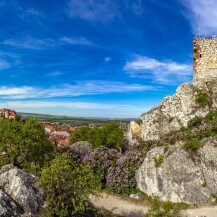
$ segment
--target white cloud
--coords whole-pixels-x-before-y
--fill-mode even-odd
[[[105,56],[104,61],[107,62],[111,61],[111,57],[106,57]]]
[[[199,34],[199,21],[200,23],[200,30],[201,36],[206,36],[217,35],[217,15],[216,10],[217,12],[217,7],[216,0],[180,0],[183,5],[188,8],[189,12],[187,15],[191,22],[193,33],[198,36]]]
[[[60,42],[66,44],[81,45],[91,45],[92,43],[85,38],[81,37],[77,38],[72,37],[68,38],[70,37],[62,37],[60,40]]]
[[[20,40],[8,39],[3,42],[4,45],[14,46],[15,47],[27,49],[44,49],[45,47],[49,47],[54,45],[54,41],[50,39],[45,39],[45,40],[33,38],[31,37],[27,37],[26,39]]]
[[[10,66],[9,62],[5,61],[7,60],[0,59],[0,70],[2,69],[6,69],[11,67]]]
[[[45,49],[57,46],[66,45],[64,44],[79,45],[93,45],[90,41],[83,37],[77,37],[79,38],[71,37],[65,37],[65,36],[61,38],[56,40],[56,41],[52,39],[40,39],[31,37],[27,37],[23,39],[18,40],[12,39],[7,39],[2,42],[2,44],[19,48],[25,49],[29,49],[38,50]],[[1,52],[0,54],[1,56]]]
[[[192,66],[185,64],[176,63],[176,62],[169,60],[165,61],[161,61],[151,58],[144,56],[138,56],[131,61],[126,62],[125,67],[124,65],[124,70],[133,77],[146,78],[151,78],[155,82],[168,84],[172,84],[176,85],[178,83],[176,82],[188,81],[192,74]]]
[[[50,77],[62,75],[63,73],[58,71],[54,71],[50,73],[45,74],[47,75],[45,76],[52,76]]]
[[[9,101],[6,103],[14,108],[19,109],[38,108],[47,108],[64,107],[78,109],[103,109],[107,110],[114,109],[129,109],[127,110],[143,109],[134,106],[119,104],[108,104],[102,103],[82,102],[73,102],[63,101],[59,102],[55,101],[49,101],[43,102],[45,101]]]
[[[135,1],[127,0],[90,0],[86,1],[70,0],[69,3],[68,13],[69,17],[78,17],[85,20],[93,22],[93,21],[102,22],[109,22],[122,17],[124,11],[130,11],[136,15],[140,15],[142,14],[144,10],[142,0],[133,0]]]
[[[11,101],[5,101],[1,105],[2,107],[9,106],[10,109],[14,109],[18,112],[36,113],[58,115],[63,115],[85,117],[92,117],[121,118],[138,117],[141,113],[150,109],[150,106],[147,107],[143,106],[135,106],[124,104],[100,103],[95,102],[75,101],[71,102],[67,101],[56,101],[50,100],[52,101],[34,100],[13,100]]]
[[[106,0],[98,1],[94,0],[82,1],[74,0],[70,0],[69,3],[69,16],[72,17],[79,17],[86,20],[91,21],[110,21],[119,16],[117,5],[117,3],[113,0]]]
[[[111,93],[120,93],[129,92],[144,91],[155,90],[156,88],[152,86],[136,84],[128,84],[121,82],[98,81],[92,80],[94,81],[79,81],[72,85],[68,84],[60,86],[51,87],[46,89],[42,88],[26,86],[17,87],[13,86],[0,86],[0,94],[1,98],[7,99],[11,98],[12,99],[17,99],[44,98],[63,97],[78,96],[87,95],[102,94]]]

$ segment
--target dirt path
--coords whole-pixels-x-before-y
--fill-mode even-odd
[[[148,207],[138,205],[129,201],[121,199],[121,198],[105,194],[102,194],[102,198],[101,196],[98,200],[94,197],[90,196],[90,201],[97,207],[103,207],[108,210],[113,211],[113,213],[129,217],[143,217],[146,212],[148,209]]]
[[[109,195],[108,195],[104,193],[99,199],[94,198],[96,197],[90,196],[90,201],[97,207],[103,207],[109,210],[113,211],[113,213],[121,215],[128,217],[144,217],[145,213],[147,212],[148,208],[147,206],[138,205],[134,203],[115,196]],[[204,207],[193,209],[191,209],[187,210],[187,216],[190,217],[217,217],[217,206],[213,206],[215,207]]]

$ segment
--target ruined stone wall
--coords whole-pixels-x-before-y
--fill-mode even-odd
[[[195,38],[194,41],[194,80],[197,81],[207,81],[215,79],[217,79],[217,37],[212,37],[210,38]]]

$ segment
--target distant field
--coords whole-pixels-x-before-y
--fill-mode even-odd
[[[119,119],[101,118],[90,118],[76,117],[64,116],[48,115],[44,114],[26,113],[19,113],[24,117],[32,117],[36,118],[40,121],[45,122],[50,122],[57,123],[55,122],[62,123],[67,123],[75,125],[83,125],[92,123],[95,124],[99,124],[99,125],[107,123],[114,121],[120,121],[127,124],[128,122],[132,120],[133,119]]]

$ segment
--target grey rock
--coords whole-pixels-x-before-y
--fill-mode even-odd
[[[0,171],[0,187],[4,192],[6,194],[14,201],[15,201],[17,205],[23,209],[25,213],[37,213],[40,209],[43,204],[43,198],[41,194],[39,192],[34,186],[36,181],[37,181],[37,177],[32,174],[31,174],[12,165],[5,165]],[[0,203],[2,205],[1,200]]]
[[[203,86],[198,87],[196,83],[185,83],[179,86],[174,96],[169,96],[165,97],[163,101],[156,107],[145,113],[141,114],[141,122],[140,126],[141,130],[141,135],[133,131],[135,131],[132,124],[129,125],[129,129],[127,135],[126,133],[129,144],[135,144],[135,139],[134,135],[140,135],[140,139],[144,141],[151,140],[159,140],[161,136],[173,131],[178,130],[182,127],[186,127],[189,121],[196,117],[205,117],[210,111],[209,105],[203,108],[198,107],[195,100],[197,95],[197,88],[203,88],[212,100],[212,104],[211,108],[217,108],[217,81],[210,81],[202,84]]]
[[[142,200],[146,197],[141,193],[136,193],[134,194],[130,194],[130,198],[137,200]]]
[[[6,194],[1,188],[0,191],[0,216],[3,217],[11,217],[15,216],[19,217],[23,213],[22,211],[11,197]]]
[[[73,143],[71,146],[71,148],[78,152],[82,155],[84,155],[88,153],[92,152],[93,148],[92,149],[92,144],[86,141],[78,141],[80,142]]]
[[[169,200],[175,202],[184,202],[190,204],[211,204],[214,195],[217,195],[217,140],[212,138],[208,138],[201,141],[202,146],[194,155],[178,145],[167,147],[156,147],[149,151],[143,163],[136,173],[137,187],[148,195],[158,196],[161,200]],[[157,167],[153,158],[158,158],[160,154],[164,156],[163,163]]]

